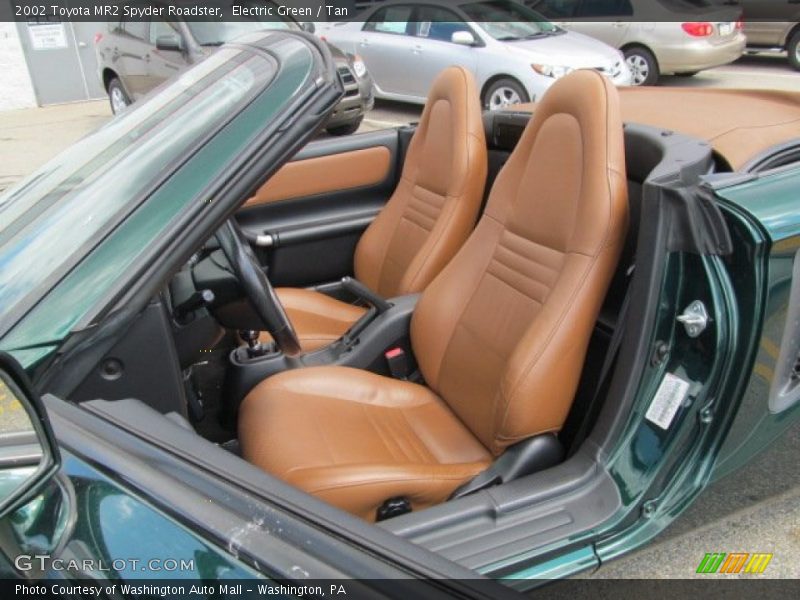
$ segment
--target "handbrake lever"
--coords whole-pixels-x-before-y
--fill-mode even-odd
[[[341,279],[341,283],[343,288],[354,295],[363,300],[368,304],[375,308],[377,314],[383,313],[390,309],[393,305],[385,299],[368,288],[361,282],[351,277],[347,276]]]

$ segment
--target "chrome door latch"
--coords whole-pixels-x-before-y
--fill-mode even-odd
[[[695,300],[685,308],[684,312],[676,318],[683,324],[688,336],[692,338],[698,337],[707,327],[710,318],[703,301]]]

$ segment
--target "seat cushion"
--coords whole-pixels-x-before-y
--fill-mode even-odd
[[[250,392],[241,406],[239,420],[239,438],[244,458],[285,481],[364,519],[375,520],[377,508],[387,499],[400,496],[408,498],[414,510],[441,503],[459,486],[487,467],[491,461],[489,453],[435,394],[423,386],[345,367],[312,367],[279,374],[264,381]]]
[[[365,313],[367,309],[340,301],[317,291],[299,288],[277,288],[276,292],[299,338],[303,351],[308,352],[328,345],[339,338]],[[260,342],[269,342],[273,340],[268,332],[262,332],[259,337]]]

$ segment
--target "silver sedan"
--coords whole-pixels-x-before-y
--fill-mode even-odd
[[[587,36],[565,30],[551,23],[536,12],[513,0],[467,0],[463,2],[399,1],[385,2],[358,15],[358,21],[319,24],[317,34],[344,50],[361,56],[373,78],[376,97],[424,104],[429,87],[438,73],[449,65],[460,65],[472,71],[476,77],[484,106],[489,109],[499,109],[511,104],[536,100],[560,77],[576,69],[594,69],[606,75],[617,85],[630,85],[631,73],[619,51]]]
[[[691,76],[702,70],[730,63],[738,59],[745,49],[745,36],[742,32],[741,9],[706,0],[661,0],[657,2],[650,0],[616,0],[612,2],[572,2],[561,0],[525,0],[526,4],[543,13],[567,29],[588,35],[622,50],[631,71],[634,85],[655,85],[662,74]]]

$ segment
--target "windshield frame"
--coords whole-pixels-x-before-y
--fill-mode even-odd
[[[509,0],[468,0],[457,5],[458,9],[464,14],[469,21],[478,25],[485,34],[494,40],[501,42],[510,42],[541,38],[566,33],[566,31],[536,11],[525,5]],[[484,10],[504,10],[508,12],[509,21],[498,21],[494,19],[487,20],[485,16],[475,12],[479,7],[485,7]],[[526,26],[535,26],[538,31],[531,30],[526,34],[515,34],[510,30],[515,27],[521,29]],[[524,21],[519,19],[520,14],[529,17]],[[504,34],[500,34],[502,28],[509,30]],[[498,7],[492,9],[492,5]]]
[[[231,47],[231,56],[219,52],[198,64],[172,83],[162,88],[149,101],[138,105],[67,149],[34,173],[0,195],[0,213],[16,208],[16,216],[0,233],[0,239],[7,238],[0,246],[0,258],[25,250],[21,256],[25,263],[40,266],[42,258],[32,240],[26,248],[20,245],[44,218],[51,218],[49,229],[38,232],[44,241],[62,239],[63,227],[53,218],[67,201],[78,207],[83,199],[90,196],[92,186],[105,179],[112,178],[121,165],[125,166],[129,147],[135,148],[142,143],[134,138],[107,162],[101,162],[99,170],[90,172],[87,177],[48,202],[48,195],[76,176],[80,169],[98,159],[106,149],[101,143],[114,128],[136,130],[154,120],[162,125],[168,117],[183,113],[182,105],[161,117],[152,109],[177,104],[186,105],[210,88],[202,84],[216,74],[213,83],[224,85],[225,77],[252,60],[267,68],[267,79],[260,79],[256,76],[247,92],[200,135],[192,138],[162,165],[153,178],[144,182],[138,192],[125,199],[102,220],[91,233],[75,245],[61,249],[64,259],[32,281],[32,285],[21,289],[16,295],[11,291],[4,303],[4,318],[0,328],[0,336],[4,335],[120,226],[163,187],[193,156],[249,106],[273,83],[280,71],[280,63],[273,57],[264,53],[256,53],[245,47]],[[53,179],[52,188],[43,195],[30,197],[41,180],[48,181],[48,169]],[[64,174],[59,173],[58,160],[68,160],[73,154],[79,158],[76,170],[64,169]],[[80,213],[89,221],[95,218],[96,207],[87,204]],[[188,101],[180,102],[182,96],[197,87]],[[141,133],[143,138],[156,128],[150,128]],[[208,66],[217,63],[208,73]],[[193,80],[192,73],[201,75]],[[81,154],[84,145],[88,151]],[[14,206],[22,201],[22,207]]]

